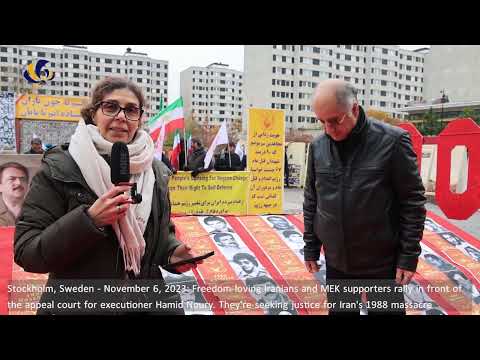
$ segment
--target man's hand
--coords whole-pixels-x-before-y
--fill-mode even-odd
[[[407,285],[411,280],[415,272],[413,272],[399,268],[397,268],[396,275],[396,283],[399,285]]]
[[[194,256],[191,252],[190,253],[191,249],[187,244],[182,244],[175,249],[170,259],[170,263],[174,263],[194,257]],[[196,268],[197,264],[199,264],[203,263],[203,261],[199,261],[199,262],[192,264],[187,264],[176,267],[175,270],[182,273],[191,270],[192,268]]]
[[[316,261],[305,261],[305,263],[307,270],[311,273],[318,272],[320,268]]]

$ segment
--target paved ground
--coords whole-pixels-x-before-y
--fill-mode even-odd
[[[302,212],[303,200],[303,189],[293,188],[284,189],[284,211],[287,213],[295,213]],[[456,220],[448,219],[451,223],[455,225],[465,231],[477,238],[480,239],[480,211],[479,211],[467,220]],[[447,218],[442,211],[436,205],[432,203],[427,203],[427,210],[431,211],[436,214],[445,218]]]

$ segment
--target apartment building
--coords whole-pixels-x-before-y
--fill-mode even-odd
[[[151,116],[160,110],[160,101],[162,97],[164,103],[168,103],[168,61],[150,58],[146,53],[134,52],[128,47],[123,55],[117,55],[105,54],[88,51],[88,47],[72,45],[64,45],[61,49],[35,46],[13,45],[0,45],[0,91],[27,92],[34,92],[45,95],[66,96],[89,96],[92,88],[98,80],[104,77],[113,75],[126,76],[140,85],[144,91],[147,102],[146,115]],[[45,59],[49,61],[47,68],[53,70],[56,74],[53,80],[41,86],[33,86],[24,79],[23,73],[27,65],[39,59]]]
[[[424,75],[424,54],[402,49],[394,45],[246,45],[244,52],[244,66],[245,78],[244,87],[245,97],[244,110],[253,107],[262,107],[285,110],[286,129],[314,130],[319,128],[311,108],[311,97],[314,89],[319,82],[326,79],[337,78],[351,82],[358,90],[359,103],[367,110],[371,108],[387,112],[393,116],[401,116],[400,109],[411,103],[422,99]]]
[[[183,98],[185,115],[188,119],[191,115],[199,124],[218,125],[225,121],[228,123],[233,121],[242,119],[243,111],[243,72],[228,68],[230,65],[219,63],[213,63],[205,67],[190,67],[181,72],[180,77],[180,91]]]

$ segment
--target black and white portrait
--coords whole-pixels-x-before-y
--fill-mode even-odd
[[[246,253],[238,253],[233,256],[232,260],[235,264],[239,266],[241,270],[238,274],[240,279],[244,279],[262,276],[268,276],[264,268],[260,266],[256,258],[250,254]]]
[[[279,288],[273,279],[264,276],[246,279],[246,284],[253,296],[259,304],[262,304],[265,310],[268,315],[293,315],[297,313],[287,296],[280,291]]]
[[[445,229],[432,220],[428,218],[426,218],[424,228],[425,226],[425,229],[431,232],[439,233],[440,232],[444,232],[445,230]]]
[[[454,246],[462,245],[464,242],[463,240],[453,233],[451,232],[442,232],[444,233],[439,233],[438,235],[448,242]]]
[[[464,249],[475,261],[480,262],[480,251],[470,246],[466,246]]]
[[[208,227],[213,230],[208,231],[211,233],[235,233],[232,229],[228,227],[227,222],[222,218],[218,216],[208,216],[203,219],[204,224],[208,226]]]
[[[214,240],[218,246],[223,248],[226,249],[232,249],[236,250],[240,249],[239,243],[237,241],[231,233],[227,233],[219,232],[221,233],[216,233],[213,237]]]
[[[282,231],[285,230],[294,230],[293,226],[289,224],[289,222],[284,218],[280,216],[275,216],[271,215],[273,216],[267,216],[266,219],[270,224],[272,224],[274,229]]]
[[[445,261],[436,255],[428,253],[424,255],[425,260],[432,265],[438,268],[441,272],[455,270],[455,267]]]

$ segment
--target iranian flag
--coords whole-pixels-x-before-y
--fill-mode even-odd
[[[172,150],[170,157],[170,161],[172,165],[175,169],[179,170],[179,155],[181,151],[180,131],[177,129],[175,133]]]
[[[155,151],[154,155],[157,159],[162,160],[163,145],[165,137],[165,126],[162,126],[157,140],[156,143]]]
[[[147,125],[149,129],[152,139],[156,142],[159,136],[162,125],[166,126],[165,127],[165,134],[166,136],[177,129],[183,129],[185,126],[183,110],[183,100],[181,96],[174,102],[167,106],[165,109],[161,109],[160,112],[148,120]]]

